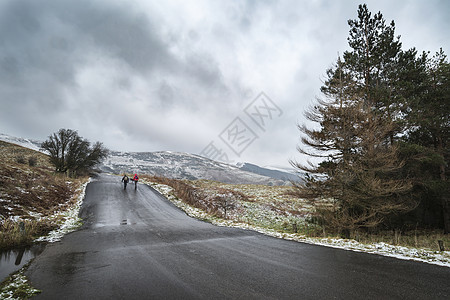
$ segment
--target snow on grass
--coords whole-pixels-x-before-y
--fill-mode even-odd
[[[28,280],[24,274],[23,274],[27,267],[28,266],[24,266],[21,270],[12,275],[6,280],[4,282],[2,286],[0,286],[0,299],[6,299],[10,300],[21,299],[27,299],[31,297],[40,293],[41,291],[34,288],[29,284]]]
[[[91,178],[78,188],[75,192],[76,201],[67,209],[67,205],[60,205],[62,210],[49,217],[43,217],[36,212],[33,216],[37,218],[50,218],[55,220],[59,220],[60,224],[58,228],[52,231],[46,235],[35,240],[37,242],[55,242],[60,240],[66,234],[75,230],[81,226],[81,220],[78,216],[83,200],[84,200],[86,187],[91,180]],[[27,299],[41,292],[40,290],[35,289],[29,285],[28,280],[24,274],[25,270],[28,268],[28,264],[17,272],[13,274],[6,280],[5,280],[0,288],[0,299]],[[18,222],[21,218],[18,216],[12,218]]]
[[[364,244],[351,239],[327,238],[318,238],[308,237],[302,234],[296,233],[286,233],[278,229],[283,226],[278,226],[274,223],[290,224],[295,223],[300,225],[305,223],[303,218],[292,216],[281,216],[270,210],[267,205],[267,191],[263,191],[255,194],[254,189],[251,190],[259,203],[253,202],[245,203],[244,215],[234,220],[219,218],[211,215],[202,210],[191,206],[174,196],[174,192],[172,188],[166,185],[152,182],[143,182],[149,184],[188,215],[211,223],[218,226],[224,226],[252,230],[270,236],[283,239],[306,243],[360,252],[364,252],[407,260],[413,260],[448,267],[450,267],[450,251],[434,251],[426,249],[418,249],[410,247],[397,246],[384,243]]]
[[[40,237],[34,241],[41,242],[43,241],[48,242],[53,242],[60,241],[62,237],[66,234],[74,231],[82,225],[82,221],[79,217],[79,212],[83,201],[85,196],[85,190],[88,183],[92,181],[90,179],[82,185],[75,193],[79,193],[77,200],[69,209],[65,210],[59,211],[54,215],[50,218],[61,219],[60,224],[58,228],[48,233],[46,236]]]

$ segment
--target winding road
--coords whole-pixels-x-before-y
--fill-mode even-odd
[[[85,200],[80,213],[85,222],[81,229],[65,236],[62,241],[48,245],[42,254],[35,258],[26,273],[33,287],[43,290],[36,299],[450,299],[450,268],[368,254],[330,248],[277,239],[247,230],[219,227],[189,217],[173,205],[149,186],[139,185],[136,192],[131,184],[124,192],[119,177],[101,174],[87,186]]]

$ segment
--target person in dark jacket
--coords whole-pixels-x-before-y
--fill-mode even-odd
[[[122,179],[123,184],[124,182],[124,190],[126,190],[126,187],[129,181],[129,179],[125,173]]]

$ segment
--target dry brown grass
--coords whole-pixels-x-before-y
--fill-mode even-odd
[[[297,232],[308,237],[335,237],[325,234],[322,228],[316,224],[312,224],[307,221],[313,211],[313,207],[306,201],[299,199],[290,193],[290,187],[265,186],[257,185],[236,185],[204,180],[191,181],[187,180],[178,180],[159,177],[143,176],[150,181],[172,186],[176,197],[191,205],[204,211],[213,216],[221,218],[225,217],[223,205],[224,197],[230,197],[231,201],[236,200],[237,205],[233,208],[234,212],[233,219],[262,227],[274,229],[281,232],[293,233],[292,221],[299,218],[304,222],[296,222]],[[408,232],[392,231],[386,231],[370,232],[356,231],[352,233],[351,238],[364,244],[370,244],[383,242],[387,244],[439,251],[438,241],[443,240],[446,250],[450,250],[450,235],[445,235],[436,230],[417,230]],[[250,209],[254,212],[249,215],[249,211],[245,209]],[[244,209],[241,203],[247,203]],[[250,218],[241,217],[248,214]]]
[[[69,179],[62,175],[55,175],[47,155],[19,146],[0,141],[0,225],[1,229],[0,238],[0,248],[8,248],[30,243],[34,238],[55,228],[56,224],[49,221],[44,217],[53,215],[55,211],[64,209],[69,204],[75,191],[82,183],[85,178],[75,179]],[[12,221],[19,217],[24,223],[26,231],[20,231],[19,222]]]
[[[383,242],[391,245],[402,246],[425,249],[430,249],[434,251],[440,251],[438,241],[440,240],[444,242],[445,250],[450,250],[450,235],[446,234],[438,230],[423,230],[409,231],[403,232],[402,231],[390,231],[382,231],[371,233],[363,232],[359,231],[353,232],[351,238],[359,242],[366,244],[378,243]]]
[[[56,224],[53,223],[47,220],[23,220],[22,223],[9,220],[6,220],[0,223],[0,250],[4,249],[8,249],[12,248],[26,245],[30,245],[36,238],[47,233],[52,230],[56,228]]]
[[[42,153],[23,147],[13,144],[2,141],[0,141],[0,159],[2,163],[17,163],[17,159],[22,156],[25,160],[25,163],[21,165],[28,165],[29,158],[34,157],[36,158],[36,166],[46,167],[47,168],[52,169],[48,159],[48,156]]]
[[[214,216],[226,218],[229,210],[234,208],[233,202],[237,200],[244,201],[250,201],[248,197],[241,192],[221,187],[216,187],[213,192],[197,187],[191,182],[193,181],[172,179],[163,177],[142,175],[141,177],[146,179],[149,181],[167,185],[174,189],[175,196],[191,206],[198,208]]]

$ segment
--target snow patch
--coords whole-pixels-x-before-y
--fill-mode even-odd
[[[33,150],[44,153],[45,152],[41,151],[40,146],[41,142],[33,140],[15,137],[0,133],[0,140],[3,141],[14,144]]]
[[[23,293],[20,295],[14,295],[15,290],[20,290],[26,293],[27,299],[35,295],[40,293],[41,291],[34,288],[30,286],[29,281],[23,273],[26,267],[23,267],[22,269],[10,277],[9,281],[2,288],[0,291],[0,299],[10,300],[17,299],[25,299]]]
[[[47,235],[39,238],[34,241],[41,242],[43,241],[48,242],[55,242],[60,241],[65,234],[69,233],[74,231],[81,226],[81,219],[78,217],[85,195],[86,186],[92,181],[90,179],[82,185],[78,190],[81,190],[80,194],[75,204],[66,211],[60,211],[56,213],[54,217],[62,217],[63,220],[60,226],[56,229],[52,231]]]

